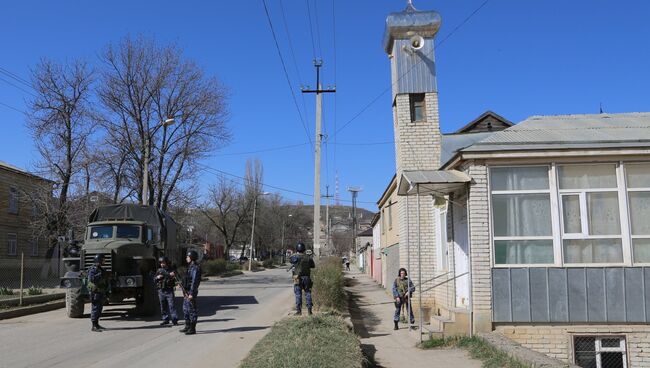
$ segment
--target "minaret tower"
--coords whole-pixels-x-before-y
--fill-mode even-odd
[[[404,171],[437,170],[440,165],[440,149],[441,137],[439,125],[438,99],[434,50],[434,38],[441,24],[440,14],[434,11],[417,11],[409,0],[406,8],[403,12],[392,13],[387,16],[383,44],[384,48],[390,59],[391,67],[393,119],[395,140],[396,172],[398,181]],[[418,242],[416,197],[411,198],[400,197],[397,204],[399,216],[400,266],[407,267],[410,259],[410,267],[409,274],[415,283],[419,284],[417,264],[417,246]],[[435,231],[433,217],[433,199],[429,196],[421,196],[420,201],[420,239],[422,264],[427,266],[421,269],[422,280],[428,280],[434,277],[435,251]],[[423,295],[422,305],[433,304],[433,291]]]

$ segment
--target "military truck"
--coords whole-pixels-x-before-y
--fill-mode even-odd
[[[79,252],[78,269],[69,269],[61,279],[61,286],[66,289],[66,314],[72,318],[83,317],[85,303],[90,300],[87,285],[87,271],[93,263],[95,255],[104,254],[104,268],[111,274],[111,281],[108,302],[113,303],[131,300],[135,302],[135,312],[142,315],[154,315],[158,310],[158,302],[153,277],[156,270],[158,257],[165,255],[175,263],[180,263],[181,256],[176,237],[177,225],[169,215],[155,207],[135,204],[120,204],[99,207],[90,214],[84,240]]]

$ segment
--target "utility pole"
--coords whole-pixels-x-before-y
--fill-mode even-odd
[[[356,200],[358,193],[362,190],[357,187],[348,187],[348,191],[352,193],[352,224],[353,228],[352,231],[354,256],[356,260],[358,250],[357,247],[357,243],[356,234],[357,230],[356,213]]]
[[[329,193],[329,185],[326,185],[326,195],[323,197],[326,198],[326,230],[326,242],[325,246],[327,251],[331,253],[330,244],[330,219],[329,212],[330,198],[332,197]]]
[[[314,60],[314,64],[316,68],[316,90],[302,88],[302,93],[316,93],[316,129],[315,156],[314,189],[314,205],[313,240],[313,250],[316,257],[320,257],[320,172],[320,156],[322,136],[321,129],[322,107],[322,93],[331,93],[335,92],[335,88],[328,87],[327,89],[321,89],[320,76],[320,69],[323,63],[322,60]]]

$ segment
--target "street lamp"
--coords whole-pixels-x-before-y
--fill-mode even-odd
[[[286,263],[285,262],[286,250],[284,245],[285,235],[285,224],[286,218],[287,217],[283,218],[282,231],[281,250],[282,248],[282,264]],[[287,218],[288,217],[292,217],[292,214],[288,214]]]
[[[252,223],[251,240],[250,247],[251,251],[249,259],[249,265],[248,270],[251,271],[252,269],[252,263],[254,251],[254,236],[255,220],[257,201],[258,197],[262,195],[268,195],[271,193],[267,192],[261,192],[263,193],[259,193],[255,194],[254,201],[253,214]]]
[[[148,130],[145,134],[145,152],[144,163],[143,182],[142,205],[148,205],[148,164],[150,153],[149,147],[150,143]],[[159,124],[154,131],[154,132],[161,127],[167,127],[175,123],[175,119],[173,117],[167,119]]]

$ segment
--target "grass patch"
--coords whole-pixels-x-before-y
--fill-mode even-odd
[[[43,293],[43,289],[37,286],[32,286],[26,291],[27,295],[42,295]]]
[[[344,307],[345,296],[344,287],[344,281],[343,272],[340,263],[340,259],[336,257],[330,257],[320,261],[312,271],[311,276],[313,283],[312,294],[314,306],[320,310],[328,310],[341,311]]]
[[[479,337],[459,337],[437,338],[427,340],[422,343],[421,348],[428,349],[446,347],[458,347],[468,350],[473,359],[477,359],[482,361],[485,368],[529,368],[529,365],[511,357],[505,353],[495,348]]]
[[[6,287],[0,287],[0,295],[5,296],[9,296],[14,295],[14,294],[13,290]]]
[[[239,368],[273,368],[290,367],[313,368],[362,368],[364,360],[358,339],[354,333],[350,331],[341,317],[333,314],[321,314],[313,316],[300,318],[289,318],[276,323],[265,337],[257,343],[241,364]]]
[[[222,277],[230,277],[239,275],[243,274],[243,272],[239,270],[236,270],[232,271],[228,271],[223,274],[219,275]]]
[[[204,276],[216,276],[225,274],[229,272],[237,271],[241,269],[241,266],[237,263],[231,262],[221,259],[216,259],[207,261],[201,263],[202,272]]]

